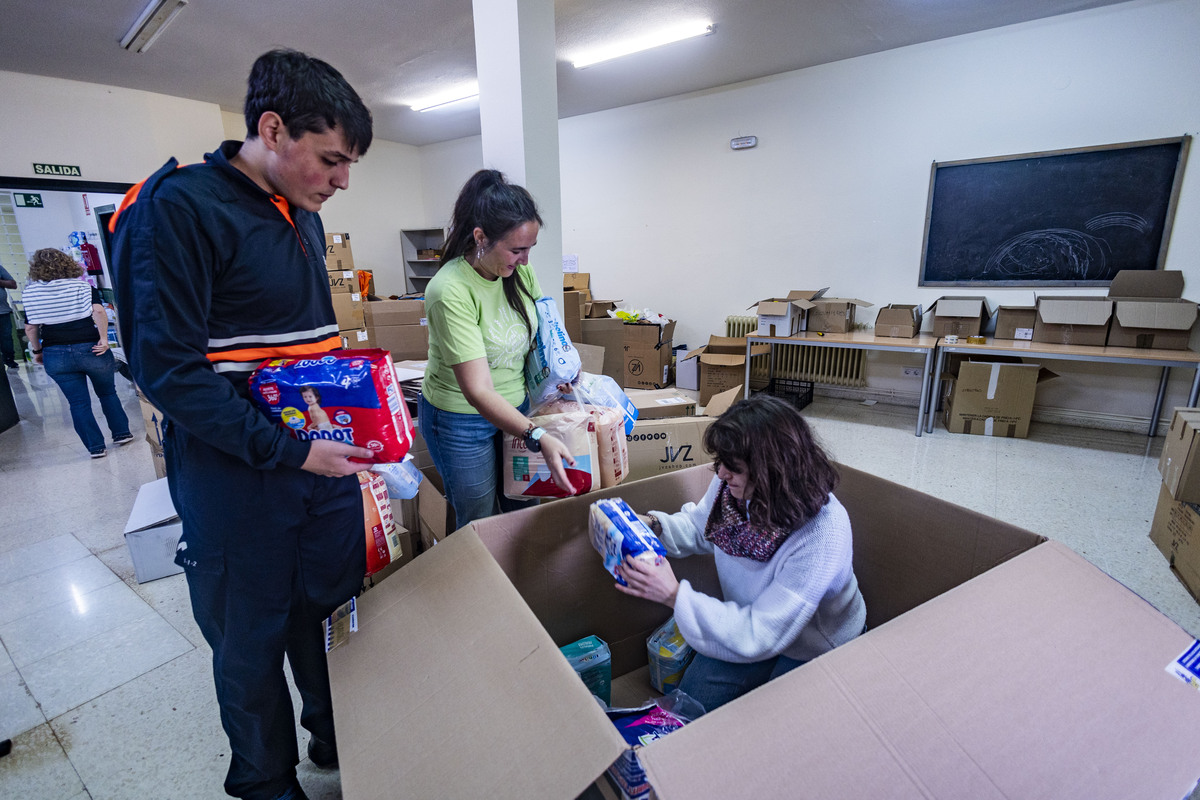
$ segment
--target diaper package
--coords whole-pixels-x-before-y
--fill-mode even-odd
[[[327,439],[368,448],[374,452],[373,459],[351,459],[368,463],[394,463],[402,461],[413,442],[413,424],[396,380],[390,352],[376,349],[336,350],[302,359],[271,359],[263,362],[251,376],[249,385],[253,402],[265,413],[300,440]]]
[[[611,702],[611,654],[608,646],[604,641],[593,635],[564,646],[560,650],[594,696],[603,701],[606,706]]]
[[[369,471],[361,471],[357,473],[363,500],[367,561],[366,575],[373,575],[401,557],[402,553],[399,532],[395,524],[385,479],[382,475]]]
[[[607,488],[617,485],[623,481],[629,469],[628,446],[623,426],[624,416],[618,408],[577,402],[566,398],[556,398],[541,405],[534,413],[538,417],[573,412],[585,412],[592,415],[597,449],[597,467],[600,477],[599,488]]]
[[[627,585],[615,570],[627,557],[658,563],[667,555],[661,542],[639,518],[629,505],[619,498],[598,500],[589,507],[589,534],[593,546],[602,556],[605,569],[622,585]]]
[[[694,658],[695,651],[684,639],[680,632],[673,616],[648,638],[647,645],[650,683],[657,691],[666,694],[678,688],[687,667]]]
[[[630,746],[606,772],[621,793],[624,800],[647,800],[655,795],[638,758],[638,749],[682,727],[704,713],[704,709],[692,698],[678,691],[639,708],[633,709],[609,709],[606,714]]]
[[[581,358],[569,338],[553,297],[545,296],[536,301],[538,324],[535,345],[527,355],[524,372],[527,389],[532,405],[536,406],[560,394],[560,386],[568,386],[578,380],[582,366]]]
[[[597,444],[594,418],[587,410],[578,409],[567,412],[530,416],[531,421],[564,443],[576,461],[574,468],[566,465],[567,476],[576,494],[583,494],[601,487],[601,477],[598,465]],[[504,496],[516,499],[572,496],[555,485],[543,453],[529,451],[522,437],[506,435],[503,439],[502,457]]]

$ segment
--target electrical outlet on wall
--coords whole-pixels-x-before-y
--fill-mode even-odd
[[[903,367],[903,373],[905,376],[916,377],[921,377],[922,373],[922,369],[917,367]]]

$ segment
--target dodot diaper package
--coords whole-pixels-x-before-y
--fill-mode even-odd
[[[413,425],[396,379],[390,353],[375,349],[336,350],[304,359],[272,359],[263,362],[250,378],[251,398],[261,410],[288,430],[294,438],[302,440],[327,439],[368,448],[376,454],[371,460],[351,459],[368,463],[394,463],[403,460],[413,441]]]
[[[629,505],[619,498],[598,500],[589,507],[589,534],[593,546],[602,556],[605,569],[622,585],[627,585],[617,573],[615,568],[628,556],[658,564],[667,554],[661,542],[639,518]]]

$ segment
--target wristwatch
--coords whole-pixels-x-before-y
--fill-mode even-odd
[[[532,452],[541,452],[540,438],[545,434],[545,429],[532,425],[523,433],[522,438],[527,448]]]
[[[39,355],[43,352],[42,349],[35,349],[31,348],[30,350],[31,354],[35,355]]]

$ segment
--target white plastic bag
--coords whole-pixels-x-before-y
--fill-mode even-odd
[[[416,497],[423,476],[416,466],[411,454],[405,456],[403,461],[396,463],[374,464],[370,467],[370,471],[381,475],[385,481],[389,497],[394,500],[409,499]]]
[[[536,301],[538,327],[535,345],[527,355],[524,372],[527,391],[534,408],[562,393],[560,387],[567,387],[578,379],[582,367],[581,358],[569,338],[554,299],[547,296]]]

